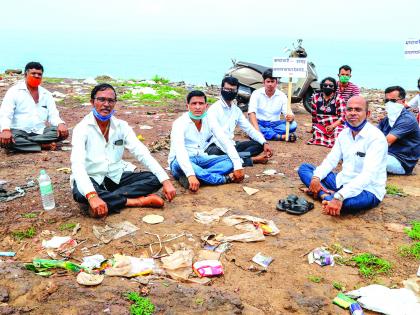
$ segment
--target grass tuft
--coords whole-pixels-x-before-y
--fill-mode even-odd
[[[142,297],[136,292],[127,292],[125,295],[126,298],[131,301],[134,302],[130,307],[130,314],[133,315],[152,315],[155,310],[155,305],[151,302],[149,298]]]
[[[61,231],[68,230],[72,230],[76,227],[76,223],[63,223],[65,224],[61,224],[59,227],[60,232]]]
[[[26,238],[32,238],[34,237],[36,233],[36,229],[33,227],[31,227],[26,230],[22,231],[12,231],[12,233],[11,233],[14,238],[20,241]]]
[[[368,253],[364,253],[359,255],[352,257],[352,261],[356,263],[356,265],[359,269],[360,274],[365,277],[371,278],[379,274],[388,273],[391,269],[391,263],[383,259],[379,258],[372,254]]]
[[[396,185],[392,184],[387,184],[386,187],[386,193],[389,195],[402,196],[406,196],[406,195],[403,190]]]
[[[316,276],[310,275],[309,277],[308,275],[308,280],[314,283],[319,283],[324,279],[320,276]]]

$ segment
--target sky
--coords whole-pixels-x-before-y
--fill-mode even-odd
[[[272,36],[285,35],[292,38],[302,37],[310,39],[323,38],[342,38],[380,40],[395,40],[419,36],[420,30],[419,16],[420,8],[420,0],[351,0],[346,1],[322,0],[301,0],[297,1],[267,0],[262,1],[252,0],[231,1],[221,0],[120,0],[116,1],[92,0],[75,0],[67,1],[45,0],[15,0],[11,1],[1,0],[1,33],[9,31],[35,33],[34,32],[72,34],[80,36],[94,29],[113,32],[142,32],[144,36],[219,36],[223,37],[236,36]]]

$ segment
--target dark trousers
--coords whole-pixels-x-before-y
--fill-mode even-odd
[[[159,190],[162,186],[157,177],[152,173],[147,171],[138,173],[130,172],[125,172],[123,173],[119,184],[114,183],[111,179],[105,177],[104,182],[100,185],[91,178],[90,179],[98,195],[107,205],[109,213],[119,213],[121,209],[125,207],[128,198],[134,198],[148,195]],[[87,211],[88,202],[85,196],[81,194],[77,188],[76,182],[74,182],[73,195],[74,200],[79,203],[86,206],[81,208]]]
[[[60,140],[57,134],[57,127],[46,127],[43,132],[43,134],[29,133],[22,130],[16,129],[11,129],[12,134],[15,141],[9,149],[22,152],[37,152],[41,151],[41,144],[46,144],[59,141]]]
[[[372,193],[368,191],[364,190],[358,195],[350,198],[345,199],[342,206],[342,213],[355,213],[362,210],[367,210],[376,207],[381,201]],[[298,174],[303,183],[304,183],[308,188],[312,179],[313,173],[316,167],[313,164],[303,163],[298,170]],[[331,172],[320,182],[326,189],[331,190],[335,192],[341,189],[343,187],[336,187],[336,173]],[[333,195],[329,195],[321,190],[318,194],[319,198],[326,194],[328,195],[323,198],[328,201],[333,199]]]
[[[251,157],[256,156],[263,152],[263,147],[264,146],[253,140],[249,140],[247,141],[236,141],[235,147],[243,161],[243,165],[244,167],[248,166],[252,166],[253,164]],[[217,145],[213,143],[207,148],[205,152],[210,155],[225,155],[226,153],[221,150]]]

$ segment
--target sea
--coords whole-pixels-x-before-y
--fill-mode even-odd
[[[0,32],[0,72],[9,69],[23,68],[28,61],[38,61],[42,63],[47,77],[87,78],[105,75],[120,79],[150,79],[156,75],[175,81],[183,81],[194,85],[219,84],[225,73],[232,65],[232,60],[245,61],[272,67],[273,57],[287,57],[286,50],[292,48],[296,39],[285,36],[267,37],[248,37],[238,31],[236,36],[234,31],[228,36],[222,37],[206,35],[182,36],[159,36],[145,35],[139,32],[86,32],[53,34],[55,33],[31,35],[23,33]],[[308,54],[308,60],[315,64],[319,79],[329,76],[337,78],[338,68],[346,64],[353,68],[351,81],[362,87],[383,89],[388,86],[399,85],[408,90],[417,90],[417,81],[420,76],[420,59],[412,60],[404,59],[404,39],[388,41],[364,40],[337,40],[333,38],[306,38],[302,34],[303,46]]]

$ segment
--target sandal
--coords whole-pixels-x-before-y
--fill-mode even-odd
[[[286,138],[285,134],[281,135],[282,134],[277,134],[274,140],[281,141],[286,141],[285,138]],[[290,133],[289,136],[289,140],[286,142],[294,142],[298,139],[297,138],[295,133]]]
[[[298,196],[291,194],[292,195],[288,195],[286,199],[282,200],[279,200],[278,204],[276,205],[276,209],[280,211],[285,211],[290,210],[292,205],[298,200]]]
[[[292,214],[296,215],[300,215],[305,213],[313,209],[314,209],[314,204],[311,202],[306,201],[304,198],[299,198],[295,203],[291,205],[290,209],[286,210],[286,212]]]

